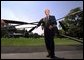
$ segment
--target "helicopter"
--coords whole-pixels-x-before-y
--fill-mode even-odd
[[[30,23],[19,21],[11,20],[1,19],[1,35],[5,37],[20,37],[20,36],[24,37],[28,37],[30,35],[28,34],[32,32],[31,31],[36,27],[26,27],[22,29],[24,30],[17,29],[16,26],[19,26],[28,24],[37,25],[36,23],[38,22]],[[30,31],[25,30],[25,28],[33,28],[29,30]],[[14,25],[11,24],[16,24]]]

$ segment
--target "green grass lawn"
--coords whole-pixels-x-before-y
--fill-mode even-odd
[[[45,43],[44,38],[25,38],[19,37],[21,38],[1,38],[1,46],[40,46],[45,45]],[[81,43],[74,41],[68,38],[55,38],[54,41],[55,41],[55,45],[77,45],[81,44]]]

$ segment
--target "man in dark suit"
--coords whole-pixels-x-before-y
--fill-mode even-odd
[[[41,25],[42,27],[43,30],[44,28],[44,33],[45,43],[48,53],[47,57],[54,58],[55,57],[54,46],[54,39],[55,31],[54,27],[56,27],[57,23],[55,17],[56,16],[52,16],[48,13],[50,13],[50,10],[49,9],[45,9],[45,13],[46,17],[42,18],[39,22],[37,26],[37,27]]]

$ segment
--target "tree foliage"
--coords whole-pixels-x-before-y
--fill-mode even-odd
[[[64,31],[68,33],[66,34],[73,37],[83,38],[83,13],[82,9],[79,8],[81,7],[76,7],[78,8],[75,8],[71,10],[70,11],[66,16],[64,19],[64,20],[61,21],[61,22],[67,30]],[[75,13],[76,12],[77,12],[80,11],[79,13]],[[75,14],[73,14],[74,12]]]

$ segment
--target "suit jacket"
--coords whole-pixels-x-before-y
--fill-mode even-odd
[[[57,25],[57,23],[55,17],[56,16],[51,16],[50,14],[49,19],[46,19],[46,17],[42,18],[39,22],[37,26],[38,26],[42,25],[45,29],[47,27],[48,28],[51,24],[52,26]]]
[[[50,24],[51,25],[54,26],[55,25],[55,27],[53,27],[52,31],[55,33],[57,33],[59,36],[59,32],[57,26],[56,27],[57,23],[55,17],[56,16],[49,16],[49,18],[46,25],[46,17],[41,19],[37,25],[38,26],[36,26],[29,30],[29,32],[33,31],[33,30],[41,25],[45,28],[44,29],[47,27],[48,29]]]

